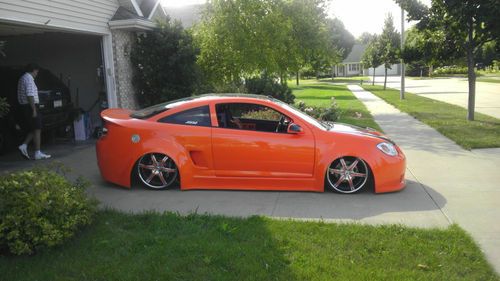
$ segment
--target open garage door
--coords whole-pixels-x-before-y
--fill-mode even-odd
[[[26,64],[34,62],[44,69],[44,77],[37,77],[36,81],[41,99],[45,94],[44,115],[44,126],[49,130],[74,129],[70,127],[79,113],[84,113],[87,133],[101,124],[99,113],[107,104],[105,69],[103,61],[103,36],[72,32],[65,32],[37,27],[20,25],[0,22],[0,68],[3,74],[1,79],[0,92],[1,96],[7,97],[12,108],[16,108],[17,94],[16,89],[18,76],[22,73],[22,69]],[[18,117],[11,112],[10,116],[2,118],[3,135],[0,140],[5,145],[5,138],[15,139],[16,129],[15,122]],[[74,107],[78,111],[71,111]],[[60,114],[61,110],[67,114]],[[57,110],[59,114],[54,114]]]

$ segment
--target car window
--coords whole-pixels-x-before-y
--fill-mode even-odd
[[[207,126],[207,127],[211,126],[211,123],[209,110],[209,106],[203,106],[201,107],[193,108],[167,116],[159,120],[158,122],[174,124],[190,125],[195,126]]]
[[[260,104],[244,103],[225,103],[216,105],[216,110],[219,127],[224,128],[228,128],[269,132],[286,132],[286,124],[280,122],[284,116],[283,114],[269,107]]]

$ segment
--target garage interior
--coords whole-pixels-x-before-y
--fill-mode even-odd
[[[103,72],[102,36],[79,33],[64,32],[58,30],[0,22],[0,67],[23,67],[29,63],[37,63],[41,68],[46,69],[59,79],[69,88],[72,102],[74,107],[84,113],[87,130],[91,130],[101,125],[99,114],[107,105],[105,76]],[[78,135],[73,128],[66,128],[66,131],[72,130],[72,136]],[[4,85],[0,85],[0,90],[4,91]],[[91,137],[87,133],[86,138]]]

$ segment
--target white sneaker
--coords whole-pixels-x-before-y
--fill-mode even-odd
[[[39,151],[35,153],[35,160],[39,160],[52,158],[51,157],[51,155],[46,154],[40,151]]]
[[[26,159],[30,159],[30,157],[27,150],[27,145],[25,144],[23,144],[18,147],[18,148],[20,151],[23,157],[28,158]]]

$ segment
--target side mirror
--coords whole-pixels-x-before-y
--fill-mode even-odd
[[[294,134],[302,134],[303,132],[303,130],[301,126],[297,124],[293,123],[292,123],[288,126],[287,131],[287,133]]]

